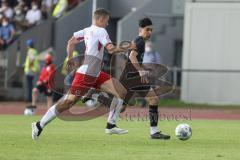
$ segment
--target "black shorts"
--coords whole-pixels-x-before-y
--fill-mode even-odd
[[[40,93],[42,93],[47,96],[52,96],[52,92],[51,89],[47,89],[45,85],[37,85],[36,87]]]
[[[125,68],[121,75],[120,80],[119,80],[122,84],[127,90],[127,92],[137,93],[139,96],[144,97],[147,95],[151,88],[152,87],[148,84],[142,83],[141,81],[141,77],[138,72],[133,65],[129,64],[125,66]]]

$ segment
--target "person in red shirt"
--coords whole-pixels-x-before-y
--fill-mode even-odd
[[[54,78],[55,72],[56,67],[55,66],[53,63],[53,58],[50,54],[46,54],[45,59],[45,65],[42,69],[38,80],[36,84],[36,87],[33,88],[32,93],[32,105],[27,107],[33,109],[33,110],[37,108],[36,104],[38,95],[40,93],[42,93],[47,96],[47,104],[48,108],[53,105],[52,95],[52,91]]]

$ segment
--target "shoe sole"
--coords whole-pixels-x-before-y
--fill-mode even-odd
[[[110,135],[117,134],[117,135],[126,134],[128,133],[128,131],[120,132],[113,132],[105,131],[105,133]]]
[[[150,139],[154,139],[163,140],[170,140],[170,138],[154,138],[150,137]]]

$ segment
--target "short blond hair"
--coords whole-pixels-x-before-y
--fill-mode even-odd
[[[99,8],[94,11],[94,16],[93,14],[94,19],[98,20],[99,19],[102,17],[105,17],[110,15],[110,12],[103,8]]]

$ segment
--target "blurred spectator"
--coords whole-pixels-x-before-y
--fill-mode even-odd
[[[38,24],[39,22],[40,24],[41,18],[41,11],[38,7],[38,3],[35,1],[32,2],[32,6],[31,8],[27,13],[25,18],[26,20],[26,27],[31,27]]]
[[[58,2],[58,0],[43,0],[42,3],[42,11],[44,15],[45,18],[46,16],[46,18],[50,16],[51,16],[51,14],[54,8]]]
[[[68,1],[66,0],[59,0],[54,9],[52,15],[53,17],[58,18],[60,17],[64,14],[67,9],[68,5]]]
[[[14,7],[15,11],[17,7],[18,8],[21,8],[23,11],[25,6],[26,8],[26,5],[24,1],[22,0],[18,0],[17,6],[16,4]]]
[[[51,54],[47,53],[45,57],[45,65],[42,69],[40,73],[39,78],[36,84],[36,87],[33,88],[32,93],[32,105],[27,107],[30,108],[37,108],[36,104],[39,92],[45,94],[47,97],[47,105],[49,109],[51,107],[53,103],[52,96],[52,90],[54,86],[53,85],[55,73],[55,68],[56,68],[54,64],[53,63],[53,56],[52,58]]]
[[[157,64],[161,64],[161,57],[159,52],[155,51],[152,43],[153,42],[147,41],[145,45],[145,51],[143,61],[143,63],[150,63]]]
[[[68,73],[69,72],[67,66],[68,60],[69,60],[67,56],[64,61],[63,66],[61,72],[65,77]],[[75,50],[73,53],[73,59],[79,57],[79,53]],[[76,64],[75,65],[79,67],[81,65],[76,63],[77,62],[80,60],[74,60],[74,61]]]
[[[15,34],[15,31],[13,25],[11,24],[10,23],[7,17],[3,17],[2,20],[2,26],[0,28],[0,47],[1,49],[5,49],[8,45],[9,44],[11,43]]]
[[[32,100],[32,96],[33,82],[34,78],[39,70],[38,52],[37,51],[34,47],[34,43],[32,39],[28,39],[26,42],[27,47],[28,49],[26,58],[24,66],[24,71],[26,79],[27,87],[27,99],[30,103]]]
[[[84,1],[82,0],[68,0],[68,10],[69,10],[73,8],[78,5],[81,1]]]
[[[17,7],[18,8],[22,8],[20,9],[22,10],[24,14],[31,8],[31,4],[32,0],[28,2],[30,2],[29,6],[28,7],[26,0],[18,0],[18,2],[16,6],[15,7],[15,11]]]
[[[13,17],[13,10],[10,6],[9,8],[9,5],[7,1],[4,1],[2,4],[1,9],[0,7],[0,12],[11,21]]]
[[[13,19],[15,26],[17,32],[20,33],[23,31],[24,27],[24,23],[25,15],[22,7],[21,6],[17,6],[17,8],[16,6],[14,10],[15,14],[14,19]]]

